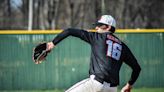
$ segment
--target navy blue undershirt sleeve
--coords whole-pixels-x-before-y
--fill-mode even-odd
[[[71,28],[67,28],[69,29],[66,29],[61,33],[56,36],[53,40],[54,41],[52,41],[54,45],[56,45],[61,41],[69,36],[72,36],[77,37],[89,43],[94,42],[92,41],[93,39],[92,40],[93,36],[94,33],[89,32],[84,30]]]

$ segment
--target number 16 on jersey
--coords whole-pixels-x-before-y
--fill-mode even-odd
[[[122,45],[121,45],[118,43],[114,42],[111,40],[107,40],[106,43],[108,45],[107,50],[107,56],[108,56],[116,60],[119,60],[121,55]]]

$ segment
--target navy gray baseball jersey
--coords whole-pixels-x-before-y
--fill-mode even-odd
[[[100,82],[104,82],[102,81],[108,82],[114,85],[119,85],[119,73],[122,63],[124,62],[132,68],[132,73],[131,77],[129,81],[129,84],[133,85],[134,83],[137,79],[139,75],[141,69],[136,59],[128,47],[114,35],[113,34],[109,32],[103,33],[89,32],[84,30],[78,29],[70,28],[65,30],[54,38],[52,42],[56,45],[65,38],[69,36],[72,36],[77,37],[81,39],[90,44],[91,48],[90,68],[89,73],[91,75],[95,75],[97,80]]]

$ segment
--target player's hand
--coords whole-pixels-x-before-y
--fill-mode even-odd
[[[54,43],[50,43],[42,42],[44,43],[40,43],[35,47],[34,47],[32,55],[32,58],[35,63],[35,64],[39,64],[43,62],[46,58],[48,54],[48,52],[49,54],[51,50],[54,46],[55,45],[51,45]]]
[[[56,46],[52,43],[54,42],[48,42],[47,45],[47,51],[50,51]]]
[[[131,92],[132,87],[128,82],[121,90],[121,92]]]

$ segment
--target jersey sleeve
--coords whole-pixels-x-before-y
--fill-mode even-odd
[[[124,57],[124,60],[123,60],[126,64],[132,68],[132,72],[131,77],[128,83],[131,85],[133,85],[137,79],[139,75],[141,70],[140,66],[137,61],[136,59],[128,47],[124,44],[124,55],[123,53]]]
[[[53,42],[54,45],[58,44],[58,43],[64,39],[69,36],[72,36],[77,37],[89,43],[94,42],[92,41],[93,39],[93,34],[95,34],[84,30],[71,28],[69,28],[63,31],[63,32],[59,34],[54,38],[52,42]]]

